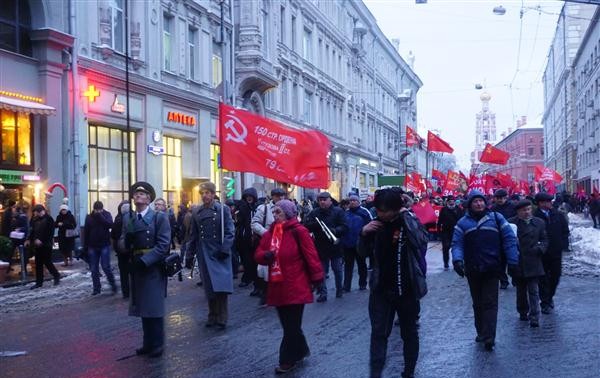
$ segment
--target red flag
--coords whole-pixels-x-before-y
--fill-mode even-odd
[[[501,186],[508,189],[513,187],[513,182],[512,177],[510,174],[504,173],[498,173],[496,177],[499,182],[500,182]]]
[[[535,180],[538,181],[551,181],[556,183],[560,183],[562,180],[562,176],[555,171],[549,168],[541,166],[542,165],[536,165],[534,168],[535,176]]]
[[[432,169],[432,178],[434,178],[441,179],[445,177],[444,173],[441,172],[441,171],[434,169]]]
[[[412,146],[419,143],[419,139],[420,139],[417,133],[417,132],[407,125],[406,126],[406,145],[408,146]]]
[[[423,225],[431,223],[437,222],[437,217],[434,210],[432,206],[428,200],[421,200],[421,201],[413,205],[412,208],[413,211],[419,220]]]
[[[486,185],[486,189],[485,194],[493,195],[496,190],[502,187],[501,183],[500,182],[495,176],[488,174],[485,175]]]
[[[460,177],[458,173],[450,170],[447,175],[447,179],[445,184],[444,191],[448,190],[449,191],[455,191],[460,185]]]
[[[506,165],[510,157],[509,153],[493,146],[489,143],[487,143],[479,158],[480,162],[485,163],[497,164],[502,165]]]
[[[486,177],[482,175],[473,175],[475,176],[471,176],[471,180],[469,181],[469,185],[467,191],[470,192],[473,190],[476,190],[482,193],[487,193],[486,187],[487,185],[486,181]]]
[[[427,151],[432,152],[442,152],[453,153],[453,149],[451,148],[449,144],[436,135],[429,131],[428,132],[427,147]]]
[[[413,179],[412,174],[408,174],[405,178],[405,186],[407,191],[416,192],[420,189],[417,186],[418,184],[414,182],[414,177]]]
[[[308,188],[327,188],[329,184],[328,154],[330,145],[329,140],[322,133],[315,131],[304,131],[293,129],[273,120],[239,109],[220,103],[219,108],[219,130],[222,167],[231,171],[252,172],[282,182],[289,183]]]
[[[529,185],[526,181],[520,180],[519,185],[519,190],[522,195],[528,195],[530,194],[530,190]]]

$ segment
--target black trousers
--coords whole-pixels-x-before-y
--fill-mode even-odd
[[[309,348],[305,337],[302,330],[302,320],[304,304],[296,304],[294,305],[289,305],[276,307],[280,322],[283,329],[283,336],[279,350],[279,364],[293,364],[301,360],[309,354]]]
[[[498,274],[495,272],[485,272],[483,273],[475,272],[467,274],[467,278],[473,303],[474,321],[477,335],[482,337],[484,342],[495,342],[498,308]]]
[[[240,252],[240,256],[242,261],[242,265],[244,266],[244,272],[241,278],[241,281],[247,283],[256,283],[259,278],[257,276],[257,264],[254,258],[254,248],[244,248],[242,252]]]
[[[129,280],[131,268],[130,265],[130,256],[126,254],[121,253],[117,253],[118,264],[120,280],[121,284],[121,292],[124,297],[128,297],[130,292],[129,285]]]
[[[542,259],[545,272],[545,276],[541,278],[539,283],[541,304],[542,308],[550,307],[554,308],[553,298],[556,292],[557,287],[559,283],[562,269],[562,256],[543,256]]]
[[[373,378],[381,376],[386,360],[388,339],[393,328],[395,314],[398,313],[400,322],[400,332],[403,342],[404,372],[408,375],[414,373],[419,353],[419,338],[418,333],[417,318],[419,310],[419,301],[408,296],[391,296],[379,291],[372,290],[369,299],[369,315],[371,323],[370,358],[370,376]]]
[[[35,249],[36,279],[36,285],[42,285],[44,278],[43,270],[44,265],[54,278],[60,277],[58,272],[51,260],[52,248],[43,246]]]
[[[228,294],[219,292],[208,298],[209,309],[208,318],[208,322],[214,324],[226,325],[228,320]]]
[[[539,284],[539,277],[516,277],[512,279],[515,282],[517,291],[516,300],[517,311],[521,315],[528,315],[530,320],[538,320],[540,311]]]
[[[442,232],[440,235],[442,244],[443,259],[444,267],[449,267],[449,259],[450,253],[449,253],[451,245],[453,234],[447,233]]]
[[[147,317],[142,317],[143,339],[143,347],[151,349],[162,347],[164,344],[164,318],[162,317],[151,318]]]
[[[344,248],[343,252],[344,254],[344,279],[343,288],[347,291],[351,290],[352,279],[355,260],[358,269],[359,281],[359,287],[364,289],[367,285],[367,271],[366,258],[359,255],[356,246],[351,248]]]

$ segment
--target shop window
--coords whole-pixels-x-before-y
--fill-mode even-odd
[[[29,34],[31,27],[31,16],[28,1],[24,0],[3,0],[0,9],[0,49],[11,51],[23,55],[32,56],[32,46]]]
[[[135,167],[135,133],[131,132],[129,143],[131,147],[128,161],[128,149],[127,132],[117,129],[93,125],[89,127],[88,152],[88,165],[89,177],[88,204],[90,211],[94,202],[98,200],[102,201],[106,209],[114,214],[120,202],[129,198],[128,193],[129,183],[135,181],[136,174]],[[128,162],[131,162],[131,166],[133,181],[128,179]]]
[[[359,184],[360,188],[366,188],[367,186],[367,174],[363,172],[360,172],[359,177]]]
[[[29,166],[33,165],[32,160],[32,154],[31,119],[30,115],[25,113],[19,113],[3,110],[0,113],[1,142],[0,149],[0,163],[4,166]]]
[[[179,139],[164,136],[165,153],[163,156],[163,196],[169,205],[176,207],[181,203],[180,195],[182,184],[182,162],[181,145],[182,141]]]

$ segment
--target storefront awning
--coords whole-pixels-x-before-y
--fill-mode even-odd
[[[0,96],[0,109],[10,110],[10,111],[43,115],[53,115],[56,113],[56,109],[53,107],[35,102],[31,101],[17,99],[9,97]]]

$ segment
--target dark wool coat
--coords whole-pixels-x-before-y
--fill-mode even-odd
[[[543,220],[534,216],[529,223],[526,222],[517,217],[513,217],[508,220],[517,226],[517,235],[519,250],[519,276],[527,278],[543,276],[545,273],[542,261],[542,256],[546,252],[548,245],[548,240],[545,229],[545,224]]]

